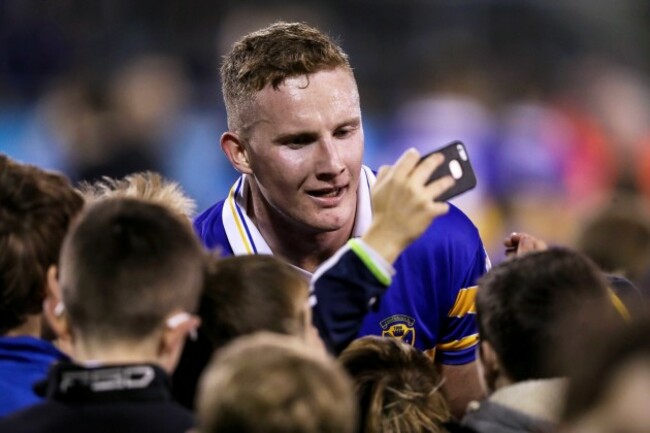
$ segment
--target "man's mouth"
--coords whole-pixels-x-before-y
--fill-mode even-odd
[[[314,190],[307,191],[309,195],[319,198],[333,198],[338,197],[342,195],[346,187],[332,187],[330,188],[325,188]]]

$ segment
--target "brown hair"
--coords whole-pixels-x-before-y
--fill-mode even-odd
[[[0,336],[23,324],[27,315],[38,314],[41,310],[45,294],[46,274],[49,267],[58,264],[60,249],[65,235],[73,218],[83,208],[83,199],[75,191],[67,179],[63,175],[45,171],[33,166],[18,163],[0,153]]]
[[[361,416],[362,433],[409,433],[424,432],[435,433],[444,431],[442,424],[451,418],[448,405],[440,390],[441,379],[431,359],[419,350],[396,339],[373,336],[367,336],[354,341],[339,355],[339,360],[354,380]]]
[[[240,336],[262,331],[301,336],[305,333],[305,317],[301,302],[307,303],[308,291],[308,284],[298,271],[276,257],[264,255],[253,255],[223,258],[216,260],[208,276],[198,312],[202,320],[202,331],[217,348]]]
[[[72,229],[64,244],[61,263],[61,285],[63,300],[73,328],[83,330],[83,337],[100,341],[137,341],[152,334],[174,310],[194,311],[204,282],[205,258],[202,248],[187,222],[164,206],[129,198],[111,198],[89,205]]]
[[[238,339],[216,354],[202,379],[198,401],[201,433],[351,433],[355,431],[356,417],[356,406],[351,382],[343,370],[331,359],[321,352],[315,352],[296,337],[267,333],[260,333]]]
[[[225,56],[221,69],[221,77],[224,99],[228,116],[229,130],[236,131],[244,127],[241,117],[251,102],[255,94],[270,84],[275,90],[287,78],[343,67],[351,71],[347,56],[333,40],[318,30],[303,23],[294,23],[278,22],[268,27],[247,35],[233,45],[232,50]]]
[[[534,252],[504,262],[493,268],[479,280],[476,300],[477,320],[481,339],[490,343],[497,354],[507,375],[514,381],[560,377],[566,374],[562,360],[556,359],[549,347],[559,348],[571,333],[567,333],[567,325],[582,319],[574,313],[580,306],[604,315],[615,313],[605,277],[592,261],[584,255],[569,249],[556,247],[543,251]]]

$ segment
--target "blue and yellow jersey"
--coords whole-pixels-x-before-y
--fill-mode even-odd
[[[490,266],[477,230],[468,218],[457,207],[451,206],[449,213],[436,219],[424,234],[402,253],[394,265],[396,273],[390,285],[374,310],[364,318],[359,335],[379,335],[396,337],[426,352],[443,364],[455,365],[468,363],[475,359],[475,347],[478,341],[478,334],[476,322],[475,299],[477,281]]]
[[[436,219],[423,235],[404,251],[395,264],[396,276],[386,275],[360,250],[349,244],[347,254],[340,255],[322,280],[315,301],[315,320],[323,319],[319,327],[323,333],[332,337],[328,343],[338,347],[350,337],[350,331],[359,336],[376,335],[398,338],[428,353],[441,363],[455,365],[472,362],[475,358],[475,347],[478,341],[474,302],[477,279],[485,273],[489,263],[477,229],[459,209],[451,205],[449,213]],[[229,197],[203,212],[195,221],[194,228],[208,249],[218,248],[224,255],[259,254],[273,254],[253,223],[249,220],[243,207],[245,176],[233,185]],[[353,236],[359,236],[370,225],[372,214],[370,203],[370,187],[375,175],[365,166],[360,179],[357,213]],[[346,283],[360,289],[345,290]]]

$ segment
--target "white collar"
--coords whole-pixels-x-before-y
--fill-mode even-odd
[[[274,254],[255,225],[247,215],[246,201],[247,187],[247,177],[244,173],[233,185],[222,209],[222,220],[229,243],[235,255],[266,254]],[[374,173],[367,166],[362,166],[357,193],[357,209],[353,231],[353,237],[359,237],[368,229],[372,220],[372,209],[370,191],[371,186],[376,180]],[[301,269],[308,276],[312,275],[308,272]]]

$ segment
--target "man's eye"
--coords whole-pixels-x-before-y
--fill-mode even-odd
[[[337,138],[344,138],[351,134],[352,130],[350,129],[343,129],[335,131],[334,136]]]
[[[295,136],[287,139],[283,141],[283,144],[290,146],[294,146],[297,147],[306,145],[311,143],[316,140],[315,139],[314,137],[307,135],[298,135],[300,136]]]
[[[312,140],[312,139],[308,137],[299,137],[291,141],[294,144],[301,145],[308,144],[313,141]]]

